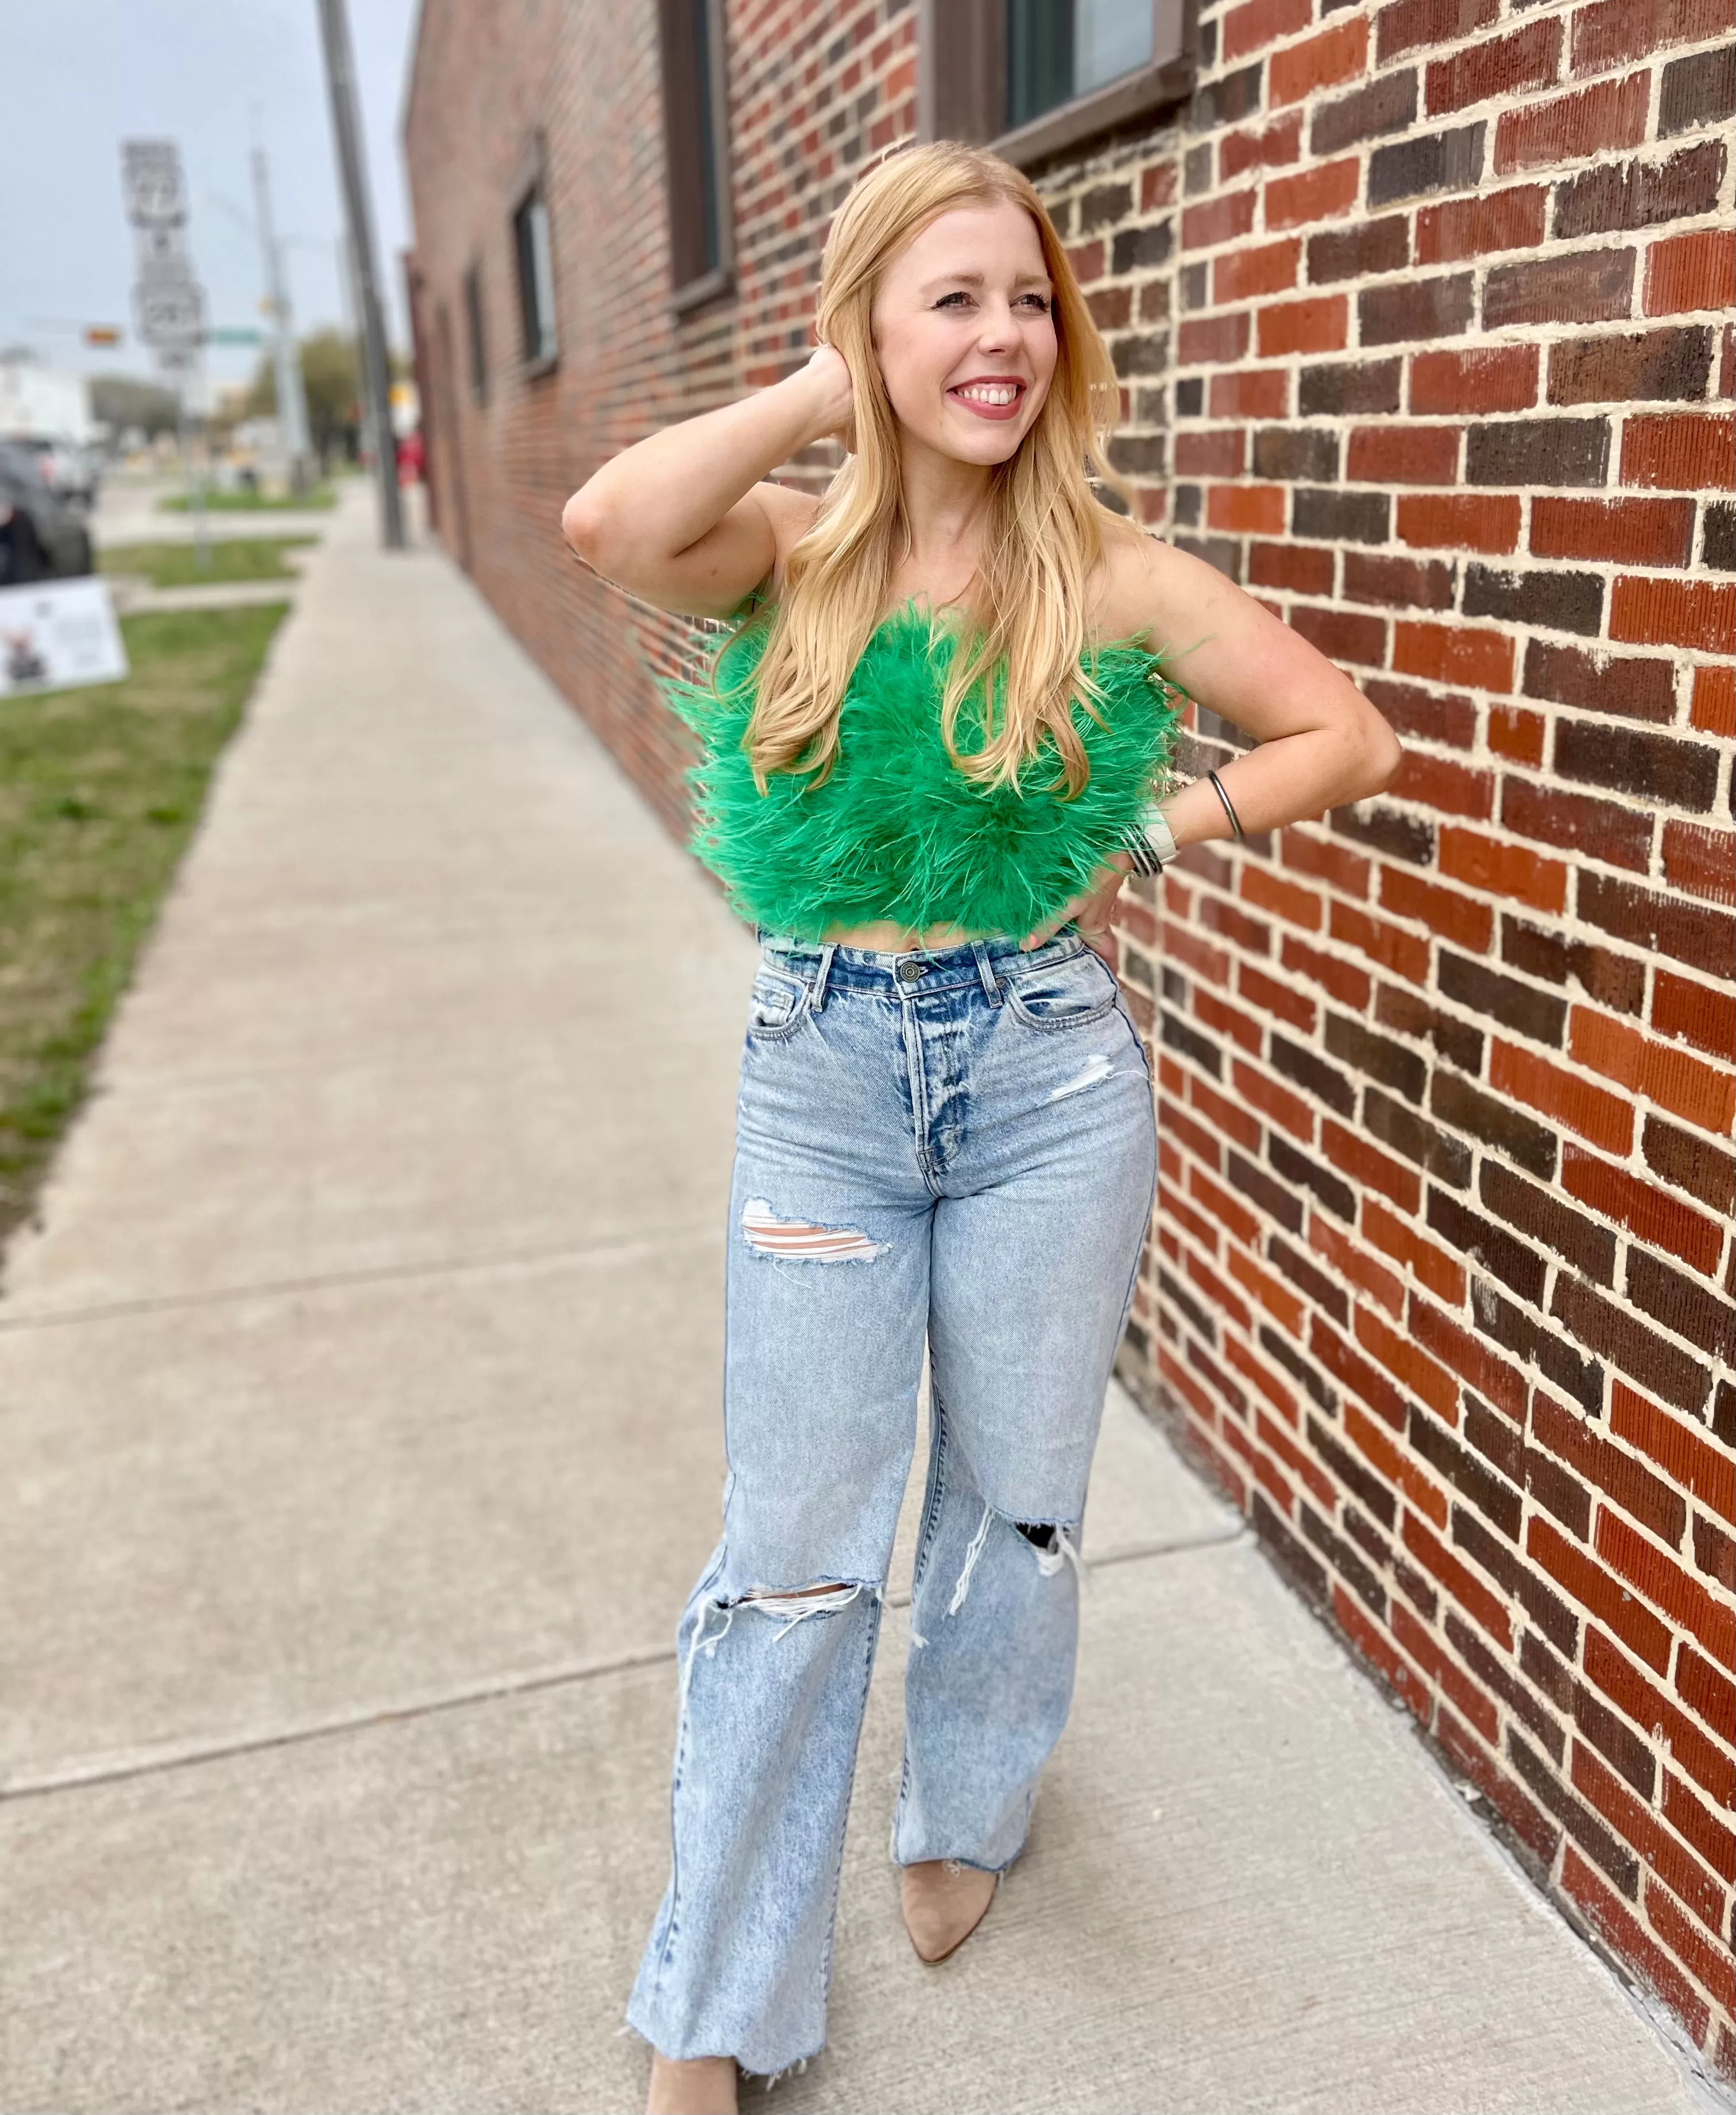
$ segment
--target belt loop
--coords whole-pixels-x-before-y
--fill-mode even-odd
[[[1002,1002],[999,983],[994,969],[988,945],[982,939],[975,939],[971,943],[984,989],[991,1006],[998,1008]]]
[[[835,952],[836,943],[822,943],[819,965],[813,984],[811,1002],[811,1010],[816,1012],[823,1008],[829,971]]]

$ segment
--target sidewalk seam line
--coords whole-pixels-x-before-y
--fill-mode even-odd
[[[502,1679],[452,1694],[328,1719],[277,1732],[227,1741],[140,1760],[53,1777],[0,1782],[0,1806],[19,1801],[149,1777],[237,1757],[300,1746],[344,1734],[565,1686],[573,1686],[637,1668],[674,1662],[677,1654],[673,1647],[657,1647],[601,1660]],[[1087,1572],[1251,1541],[1251,1531],[1244,1526],[1202,1536],[1127,1545],[1086,1562]],[[908,1607],[912,1596],[903,1590],[884,1596],[884,1606]]]
[[[475,1273],[538,1263],[629,1255],[637,1250],[663,1254],[672,1244],[721,1242],[723,1232],[696,1229],[590,1243],[573,1243],[480,1256],[434,1259],[423,1263],[404,1263],[179,1293],[168,1293],[84,1306],[9,1314],[0,1303],[0,1333],[61,1326],[361,1285]]]

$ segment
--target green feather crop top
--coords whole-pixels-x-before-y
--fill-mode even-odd
[[[755,703],[754,673],[769,635],[766,623],[749,618],[721,648],[710,686],[664,682],[671,704],[700,740],[701,759],[687,773],[696,819],[689,847],[719,877],[736,911],[767,929],[807,940],[885,919],[913,930],[950,924],[971,934],[1023,936],[1080,893],[1099,868],[1138,830],[1142,811],[1167,773],[1179,694],[1159,674],[1160,656],[1127,640],[1099,645],[1091,670],[1101,690],[1100,721],[1076,700],[1072,713],[1090,766],[1089,782],[1072,801],[1047,787],[1061,769],[1051,734],[1022,768],[1019,784],[985,787],[957,769],[943,741],[939,707],[955,637],[911,600],[876,628],[854,670],[841,708],[837,756],[823,784],[802,772],[774,772],[762,796],[742,744]],[[962,704],[954,740],[967,755],[983,742],[981,684]]]

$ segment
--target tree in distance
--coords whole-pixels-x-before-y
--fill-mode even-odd
[[[89,386],[91,415],[117,434],[136,429],[150,439],[163,433],[173,434],[177,429],[178,399],[174,391],[151,380],[123,376],[92,376]]]
[[[328,326],[301,340],[299,352],[311,441],[324,471],[336,457],[354,460],[359,456],[361,438],[361,369],[356,340]],[[277,409],[275,376],[270,356],[263,355],[243,408],[243,416],[273,416]],[[390,364],[394,380],[408,372],[408,362],[394,355]]]

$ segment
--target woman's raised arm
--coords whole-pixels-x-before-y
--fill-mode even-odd
[[[814,503],[800,493],[762,481],[772,468],[816,439],[847,431],[853,406],[847,367],[835,349],[822,346],[803,368],[769,388],[651,434],[606,462],[565,504],[562,529],[572,548],[599,573],[655,606],[698,617],[726,615],[770,574],[778,554],[804,528]]]

